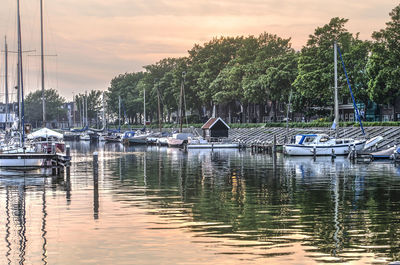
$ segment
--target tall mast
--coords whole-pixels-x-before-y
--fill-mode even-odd
[[[8,49],[6,35],[5,37],[5,97],[6,111],[6,115],[5,119],[6,123],[5,124],[5,129],[6,127],[7,129],[9,120],[8,121],[9,115],[9,106],[8,89]]]
[[[144,122],[143,120],[144,124],[144,127],[146,127],[146,91],[144,87]]]
[[[102,105],[103,109],[102,116],[102,126],[105,130],[106,125],[105,114],[105,100],[104,91],[102,94]]]
[[[43,125],[41,126],[45,127],[46,125],[46,120],[45,103],[44,78],[44,50],[43,31],[43,0],[40,0],[40,15],[41,35],[41,75],[42,95],[42,103],[43,121]]]
[[[338,137],[339,121],[339,113],[338,94],[338,87],[337,78],[338,80],[337,73],[337,43],[335,40],[334,45],[334,88],[335,92],[334,93],[334,109],[335,121],[334,119],[335,127],[335,136]]]
[[[158,108],[158,112],[159,128],[160,132],[162,132],[162,117],[161,113],[160,100],[159,82],[157,82],[157,92]]]
[[[183,102],[184,88],[184,84],[186,72],[182,72],[182,79],[180,95],[179,108],[179,114],[180,128],[179,132],[182,132],[183,124]]]
[[[121,127],[121,122],[120,124],[121,118],[121,96],[119,96],[118,99],[119,104],[118,107],[119,105],[118,110],[118,130],[120,133]]]
[[[21,104],[20,105],[21,107],[19,111],[20,113],[20,118],[21,126],[20,130],[22,131],[22,137],[21,141],[23,147],[24,145],[25,130],[24,127],[24,101],[23,80],[23,75],[22,54],[22,47],[21,28],[20,9],[20,5],[19,0],[17,0],[17,21],[18,30],[17,28],[18,34],[18,69],[19,74],[18,81],[19,79],[19,84],[18,89],[19,87],[20,100]]]
[[[89,126],[88,117],[88,110],[87,95],[87,91],[85,93],[84,102],[84,106],[85,106],[84,110],[84,114],[85,116],[84,115],[85,123],[88,127]]]

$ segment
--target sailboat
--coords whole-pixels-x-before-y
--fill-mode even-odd
[[[18,72],[17,76],[18,84],[18,95],[20,100],[19,105],[20,105],[19,112],[19,124],[15,124],[14,127],[20,129],[14,133],[14,137],[10,137],[7,141],[5,145],[3,145],[0,151],[0,167],[18,167],[16,168],[37,167],[42,166],[45,162],[42,156],[38,155],[37,147],[31,144],[27,144],[25,141],[25,133],[24,110],[24,86],[22,56],[22,44],[21,31],[20,8],[19,0],[17,0],[17,25],[18,47]]]
[[[186,74],[186,72],[182,72],[182,80],[181,84],[180,95],[178,111],[178,115],[180,127],[178,133],[173,133],[171,137],[168,137],[167,142],[169,147],[182,147],[186,144],[187,144],[189,138],[195,136],[191,133],[183,133],[183,116],[184,105],[186,105],[185,100],[185,93],[184,86]],[[185,110],[185,114],[186,116],[186,112]]]
[[[332,127],[336,132],[336,137],[331,137],[326,134],[299,134],[294,136],[289,144],[283,146],[285,154],[290,155],[304,156],[317,155],[346,155],[353,151],[360,151],[374,145],[383,138],[379,136],[367,141],[364,139],[338,138],[339,117],[338,98],[337,73],[337,50],[342,61],[342,65],[346,75],[347,81],[353,101],[356,117],[359,122],[362,133],[365,136],[364,130],[362,124],[352,91],[351,87],[344,64],[341,54],[336,42],[334,42],[334,55],[335,87],[335,102],[334,106],[335,114],[335,119]]]
[[[146,92],[144,88],[144,105],[143,124],[144,126],[142,130],[133,132],[130,131],[123,134],[122,141],[125,145],[143,145],[147,144],[147,138],[152,135],[152,133],[147,131],[146,130]]]

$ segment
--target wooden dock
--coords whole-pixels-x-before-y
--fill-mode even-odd
[[[8,153],[0,153],[0,159],[7,159],[14,160],[25,159],[27,160],[32,159],[41,160],[44,162],[39,165],[35,166],[26,166],[28,167],[22,166],[1,166],[4,168],[27,169],[44,168],[52,168],[52,174],[57,175],[64,171],[64,167],[69,167],[71,164],[70,146],[66,146],[66,153],[55,153],[57,152],[49,153],[14,153],[16,154],[11,153],[7,154]]]

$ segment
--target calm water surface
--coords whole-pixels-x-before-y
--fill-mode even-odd
[[[176,149],[147,147],[125,149],[117,144],[93,146],[86,143],[72,143],[73,162],[70,171],[60,178],[44,176],[44,172],[21,173],[17,172],[1,172],[0,183],[0,239],[1,264],[240,264],[315,264],[319,263],[384,264],[400,259],[400,168],[388,163],[354,165],[344,158],[338,158],[333,162],[328,158],[290,158],[279,156],[275,159],[267,155],[253,155],[249,152],[233,150],[223,151],[191,151],[184,153]],[[92,152],[99,151],[98,182],[94,181]]]

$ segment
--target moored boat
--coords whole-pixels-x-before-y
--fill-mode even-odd
[[[229,148],[239,148],[239,143],[235,143],[230,141],[228,141],[210,142],[200,137],[196,138],[189,138],[188,141],[187,148],[190,149],[210,149]]]
[[[325,134],[300,134],[295,136],[290,144],[284,145],[284,153],[288,155],[299,156],[322,155],[347,155],[351,150],[359,151],[363,150],[366,140],[357,140],[346,138],[332,138]]]

